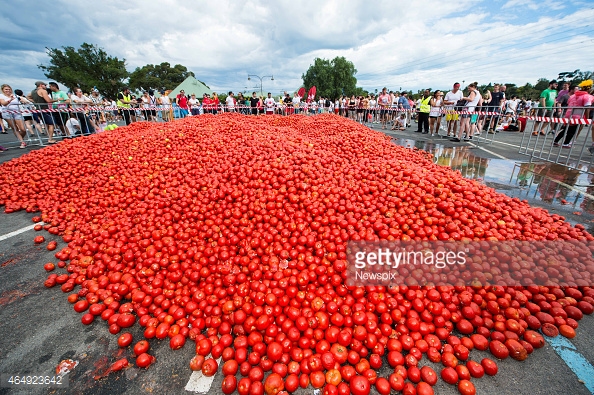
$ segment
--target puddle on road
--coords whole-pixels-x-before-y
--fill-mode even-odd
[[[579,170],[556,164],[544,162],[534,163],[527,163],[508,160],[483,158],[474,154],[474,150],[469,147],[445,147],[437,141],[417,141],[410,139],[393,139],[394,143],[409,148],[417,148],[432,153],[434,157],[434,162],[440,165],[449,167],[460,172],[464,177],[477,180],[509,196],[527,200],[532,204],[542,207],[550,211],[566,216],[571,223],[585,223],[594,217],[594,175],[588,174],[586,170],[594,170],[584,165]],[[587,227],[591,233],[594,227],[591,222]]]

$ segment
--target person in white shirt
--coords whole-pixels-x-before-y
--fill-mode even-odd
[[[200,114],[200,104],[199,99],[197,99],[195,94],[192,94],[188,102],[192,116],[195,116]]]
[[[26,130],[22,115],[20,110],[21,98],[14,93],[10,85],[6,84],[1,85],[0,102],[2,113],[2,118],[7,121],[8,124],[20,142],[20,148],[22,149],[26,148],[26,144],[24,140],[26,136]]]
[[[86,114],[85,110],[88,106],[93,104],[93,101],[83,94],[82,90],[79,88],[75,89],[75,94],[70,96],[71,104],[74,109],[79,109],[75,113],[77,118],[80,123],[82,130],[82,134],[88,134],[95,133],[98,127]]]
[[[511,97],[511,100],[506,100],[505,116],[505,120],[504,122],[509,124],[510,120],[514,118],[516,114],[519,101],[515,95]]]
[[[165,91],[161,91],[160,94],[161,95],[158,99],[158,103],[161,108],[162,114],[161,112],[162,119],[166,122],[171,120],[171,102],[168,96]]]
[[[301,99],[298,94],[299,93],[295,93],[293,98],[292,100],[292,104],[294,109],[294,113],[297,114],[300,112],[300,105]]]
[[[270,92],[269,92],[264,102],[265,112],[266,110],[266,115],[273,115],[275,109],[276,103],[274,99],[274,97],[273,99]]]
[[[463,93],[460,89],[460,83],[456,82],[453,86],[453,89],[446,94],[443,104],[446,112],[447,132],[447,138],[451,135],[456,136],[457,129],[458,125],[459,114],[454,113],[454,106],[456,102],[462,99]]]
[[[372,94],[370,97],[369,103],[370,111],[369,109],[371,116],[372,114],[372,123],[377,123],[376,114],[377,101],[376,100],[374,95]]]
[[[70,117],[66,123],[65,125],[69,132],[71,136],[80,135],[81,133],[81,129],[79,121],[77,119],[76,113],[70,113]]]
[[[234,95],[232,91],[230,91],[225,101],[226,103],[227,111],[230,112],[235,112],[235,104],[236,104]]]

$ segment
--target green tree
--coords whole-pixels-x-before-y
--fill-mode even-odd
[[[129,84],[130,88],[134,90],[143,88],[147,89],[151,88],[156,89],[173,89],[190,76],[194,76],[194,73],[188,70],[185,66],[178,64],[172,67],[168,62],[163,62],[162,64],[156,65],[149,64],[142,67],[137,67],[130,75]]]
[[[545,78],[539,78],[535,86],[534,87],[535,90],[539,93],[548,88],[549,84],[549,80]]]
[[[316,58],[305,74],[302,75],[304,86],[308,88],[312,86],[316,86],[317,96],[322,97],[327,97],[333,99],[337,98],[344,94],[349,96],[358,93],[356,85],[357,81],[355,75],[357,71],[353,63],[342,57],[337,57],[331,60]]]
[[[85,92],[90,92],[95,86],[102,95],[113,98],[121,88],[129,74],[125,67],[125,60],[110,56],[103,49],[91,44],[83,43],[78,50],[70,46],[59,48],[46,48],[49,59],[49,65],[37,65],[43,71],[46,77],[55,80],[71,89],[79,87]]]

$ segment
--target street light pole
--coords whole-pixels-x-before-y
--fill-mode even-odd
[[[266,78],[270,78],[272,82],[274,79],[272,75],[268,76],[265,76],[261,77],[257,75],[254,75],[248,74],[248,80],[251,80],[251,77],[255,77],[259,79],[260,81],[260,89],[261,95],[259,96],[263,96],[263,91],[262,87],[263,79]]]

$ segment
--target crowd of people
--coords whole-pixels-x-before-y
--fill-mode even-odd
[[[209,113],[234,112],[253,115],[334,113],[364,124],[379,124],[381,129],[406,130],[414,119],[417,123],[416,132],[436,136],[442,128],[453,143],[472,139],[475,134],[497,132],[504,129],[510,130],[526,128],[520,121],[526,116],[591,118],[594,112],[586,109],[572,110],[573,107],[587,107],[593,105],[592,80],[585,80],[576,87],[564,82],[561,91],[557,91],[558,82],[553,80],[537,100],[506,96],[506,85],[498,84],[480,93],[476,82],[469,84],[464,92],[457,81],[448,92],[426,89],[416,101],[409,97],[408,92],[389,91],[384,87],[379,94],[343,96],[336,98],[302,98],[295,92],[292,96],[287,92],[275,99],[270,92],[264,97],[253,92],[251,96],[229,92],[223,102],[215,92],[198,97],[193,93],[187,94],[183,90],[172,99],[168,96],[171,91],[160,91],[158,97],[153,90],[146,90],[137,98],[127,86],[120,91],[115,99],[103,98],[96,88],[86,95],[79,87],[67,93],[55,82],[36,81],[34,90],[27,94],[6,84],[1,86],[0,101],[2,117],[20,142],[20,148],[26,148],[26,135],[47,134],[49,144],[55,144],[54,134],[69,137],[94,133],[101,130],[108,122],[124,121],[127,125],[138,120],[153,121],[168,121],[176,117],[196,116]],[[536,120],[533,129],[533,135],[555,133],[554,145],[570,146],[579,129],[575,124],[563,129],[559,124]],[[8,133],[1,122],[1,133]],[[29,111],[38,109],[51,111]]]

